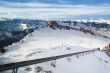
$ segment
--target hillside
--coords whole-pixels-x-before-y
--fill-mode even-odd
[[[48,24],[43,24],[43,25],[38,27],[38,29],[34,30],[34,32],[28,35],[20,41],[16,43],[13,43],[13,44],[6,47],[4,47],[7,51],[6,53],[2,54],[0,54],[0,64],[4,64],[14,62],[24,61],[29,60],[41,58],[53,56],[70,53],[83,51],[92,49],[97,48],[103,49],[104,46],[110,42],[109,35],[105,35],[108,33],[104,34],[101,30],[99,34],[95,29],[93,32],[93,29],[87,29],[86,25],[81,24],[79,23],[75,25],[68,25],[68,23],[65,23],[63,26],[63,22],[55,22],[53,23],[49,22]],[[56,66],[54,67],[51,63],[53,62],[47,62],[36,65],[29,66],[20,68],[18,71],[18,73],[109,73],[110,71],[110,59],[106,54],[105,52],[101,51],[96,51],[98,52],[94,52],[94,53],[77,56],[72,56],[71,59],[72,57],[71,61],[68,61],[67,58],[57,60],[55,63]],[[12,71],[6,71],[8,72],[2,72],[4,73],[8,73]],[[102,37],[105,36],[107,37]],[[83,25],[83,29],[82,27]],[[94,34],[91,34],[92,33]]]

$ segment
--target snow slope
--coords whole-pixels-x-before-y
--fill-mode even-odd
[[[17,62],[26,60],[30,60],[40,58],[52,56],[63,54],[71,53],[81,51],[92,49],[100,47],[102,49],[104,45],[106,45],[110,40],[100,37],[93,36],[88,33],[89,34],[85,34],[82,32],[74,30],[54,30],[47,28],[43,28],[45,29],[37,30],[31,34],[27,36],[21,41],[17,43],[14,43],[14,44],[7,47],[4,47],[8,50],[5,54],[1,54],[0,57],[0,64],[3,64],[13,62]],[[51,62],[46,62],[41,64],[35,65],[30,66],[21,68],[19,69],[18,73],[46,73],[46,71],[52,71],[52,73],[110,73],[110,58],[103,52],[99,52],[99,51],[91,54],[81,55],[79,58],[75,56],[72,57],[72,61],[70,62],[68,62],[67,58],[61,59],[56,61],[56,67],[54,68],[51,64]],[[43,68],[40,72],[37,72],[37,70],[39,66]],[[9,73],[8,71],[6,72],[2,72],[5,73]]]

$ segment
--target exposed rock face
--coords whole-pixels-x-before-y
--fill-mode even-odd
[[[82,28],[80,28],[80,32],[81,31],[85,33],[90,33],[91,35],[95,35],[95,33],[94,33],[90,30]]]
[[[49,21],[47,26],[52,29],[61,29],[59,30],[63,29],[70,30],[70,29],[74,30],[78,30],[83,32],[86,33],[90,33],[92,35],[96,35],[91,31],[83,28],[77,29],[70,26],[63,26],[59,24],[55,21]],[[79,23],[75,22],[73,23],[76,25]]]
[[[60,27],[56,21],[49,21],[48,23],[48,27],[54,29],[60,28]]]
[[[17,32],[19,31],[15,32],[12,32],[12,36],[10,37],[6,35],[3,36],[4,39],[0,39],[0,51],[1,53],[5,53],[5,51],[4,47],[9,46],[7,45],[12,45],[13,43],[18,42],[25,37],[25,36],[34,31],[33,29],[30,29],[22,31]]]
[[[0,48],[0,53],[5,53],[7,51],[3,48]]]
[[[48,23],[48,27],[54,29],[64,29],[68,30],[73,29],[72,27],[59,25],[56,21],[49,21]]]
[[[108,45],[104,47],[105,49],[103,50],[110,51],[110,42]]]
[[[110,58],[110,42],[108,45],[104,47],[103,51],[105,51],[105,52]]]

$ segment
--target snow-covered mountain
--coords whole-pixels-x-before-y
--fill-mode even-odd
[[[4,64],[14,62],[24,61],[29,60],[47,57],[65,54],[82,51],[88,50],[92,49],[97,48],[103,49],[106,44],[110,43],[110,31],[108,28],[104,27],[103,26],[99,28],[97,26],[100,24],[93,24],[96,25],[96,26],[88,25],[92,23],[85,22],[71,21],[48,21],[50,22],[44,21],[38,21],[40,22],[36,24],[35,25],[33,21],[33,24],[36,28],[33,33],[29,34],[19,42],[18,42],[3,48],[7,49],[7,52],[3,54],[0,54],[0,64]],[[50,64],[54,61],[51,62],[51,61],[35,65],[27,66],[28,67],[23,67],[18,70],[18,73],[110,73],[110,57],[108,57],[106,53],[102,51],[98,51],[90,54],[81,55],[77,57],[76,56],[72,56],[71,62],[68,61],[67,58],[56,60],[55,64],[56,66],[54,67]],[[5,71],[7,72],[2,72],[4,73],[8,73],[12,71]],[[108,24],[104,24],[107,25],[108,27]],[[33,20],[36,21],[38,20]],[[39,70],[40,68],[40,72]]]

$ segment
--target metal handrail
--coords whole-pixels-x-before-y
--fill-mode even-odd
[[[18,69],[18,68],[30,65],[41,63],[53,60],[57,60],[58,59],[67,57],[80,54],[86,53],[90,53],[91,51],[91,53],[95,51],[98,51],[100,49],[93,49],[95,50],[90,50],[79,52],[73,53],[62,55],[55,56],[43,58],[31,60],[19,62],[12,63],[0,65],[0,72],[13,69]],[[16,71],[16,73],[17,73],[17,72]]]

